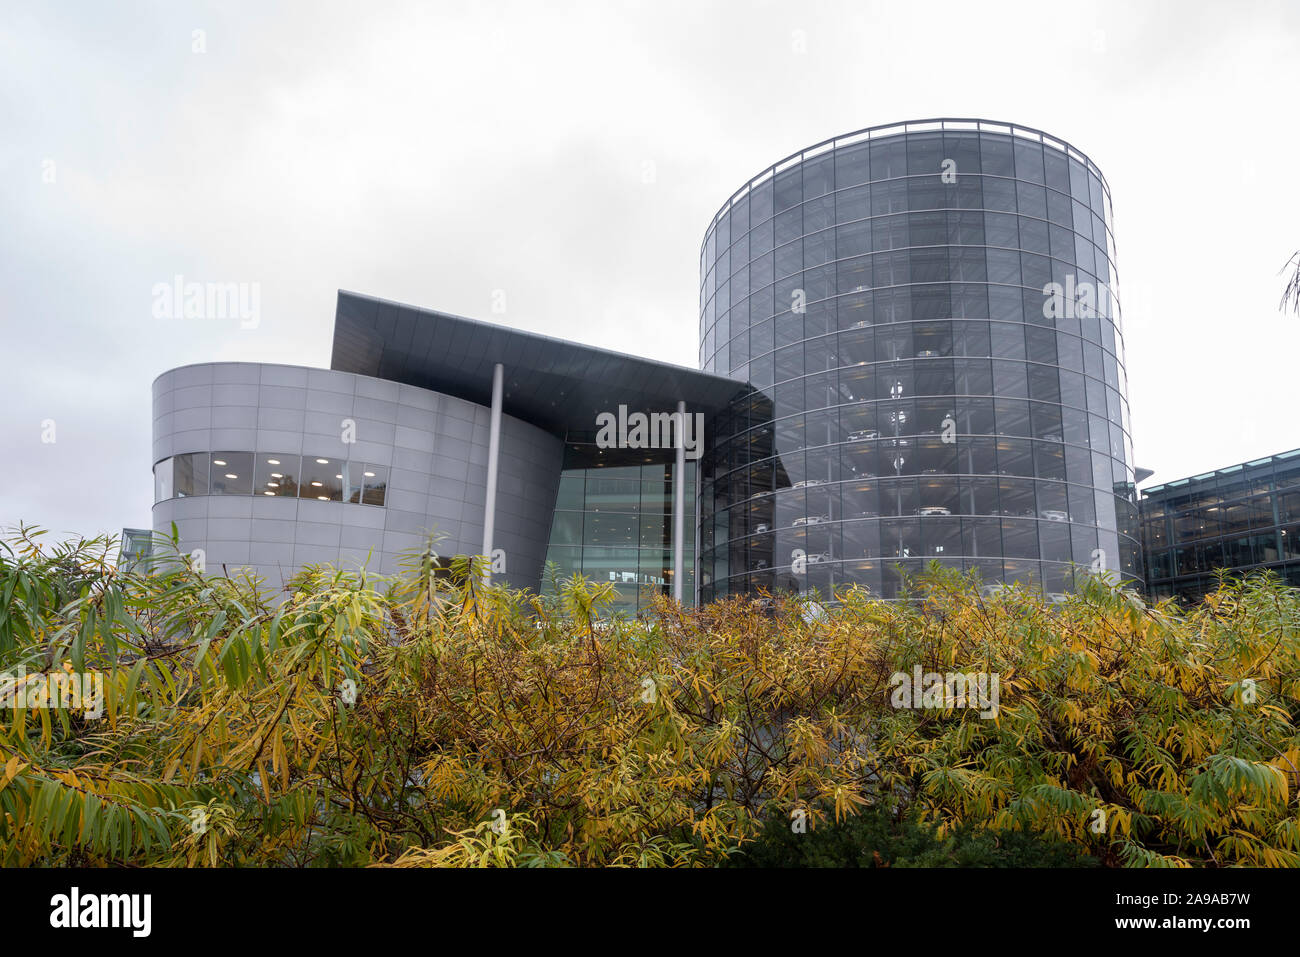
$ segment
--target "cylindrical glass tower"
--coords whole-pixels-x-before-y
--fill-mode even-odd
[[[1071,588],[1072,564],[1141,577],[1128,406],[1108,188],[1098,168],[1078,150],[1037,130],[976,120],[936,120],[873,128],[819,144],[774,165],[733,194],[708,229],[701,256],[701,368],[751,383],[753,391],[716,422],[701,472],[699,569],[702,600],[758,589],[820,591],[856,581],[892,599],[902,578],[930,560],[978,572],[986,583],[1021,581],[1058,594]]]

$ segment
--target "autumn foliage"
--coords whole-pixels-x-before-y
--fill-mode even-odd
[[[826,610],[793,596],[724,600],[696,610],[661,600],[641,619],[604,618],[611,586],[570,579],[548,599],[483,584],[471,567],[449,581],[430,547],[393,579],[317,567],[305,571],[283,596],[261,591],[254,582],[201,575],[176,557],[127,570],[107,539],[44,546],[38,532],[22,528],[0,545],[0,670],[37,680],[54,672],[102,675],[102,715],[54,707],[0,709],[0,862],[11,865],[548,866],[715,866],[758,847],[772,827],[815,830],[866,812],[921,823],[934,834],[1023,832],[1072,845],[1112,866],[1300,866],[1300,594],[1266,577],[1227,583],[1195,608],[1145,604],[1135,592],[1095,580],[1060,605],[1018,588],[985,598],[974,583],[936,568],[914,583],[910,601],[884,602],[853,588]],[[958,706],[895,708],[890,679],[919,667],[927,672],[997,675],[1001,696],[995,718]]]

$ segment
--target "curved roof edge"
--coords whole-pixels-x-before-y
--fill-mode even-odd
[[[785,169],[833,150],[871,140],[903,135],[931,132],[986,132],[1035,140],[1079,161],[1097,175],[1108,197],[1110,193],[1109,184],[1101,170],[1089,156],[1067,141],[1048,132],[1021,124],[977,118],[939,117],[935,118],[907,120],[875,125],[828,138],[790,154],[770,165],[751,177],[722,204],[710,219],[700,248],[702,252],[712,231],[722,215],[741,197]]]

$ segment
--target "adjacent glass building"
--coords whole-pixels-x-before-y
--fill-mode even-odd
[[[1300,586],[1300,450],[1296,450],[1143,489],[1141,510],[1149,596],[1158,599],[1172,596],[1195,601],[1217,586],[1216,568],[1235,574],[1267,569],[1278,573],[1291,585]]]
[[[932,559],[979,572],[985,580],[1031,582],[1054,594],[1070,587],[1073,566],[1104,567],[1141,580],[1142,568],[1109,191],[1100,170],[1080,151],[1037,130],[981,121],[938,120],[877,127],[818,144],[772,166],[732,195],[708,227],[701,254],[700,367],[745,382],[750,388],[715,419],[700,473],[699,599],[774,588],[822,592],[855,581],[888,598],[897,595],[901,575]]]

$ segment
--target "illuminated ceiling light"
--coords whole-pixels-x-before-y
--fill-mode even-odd
[[[214,465],[223,466],[227,465],[227,462],[223,460],[218,460],[214,459],[213,461]]]
[[[321,495],[323,496],[318,496],[318,499],[323,501],[327,501],[329,500],[328,496],[327,496]]]
[[[278,488],[280,483],[274,482],[267,482],[267,487]]]
[[[226,473],[224,478],[231,479],[237,479],[238,477],[236,474]]]
[[[364,472],[364,476],[367,477],[375,477],[376,473],[367,471],[368,472]]]
[[[341,480],[343,476],[340,474],[336,474],[336,479],[340,479]]]
[[[317,458],[316,461],[319,464],[328,464],[329,460],[324,458]]]
[[[311,484],[314,487],[323,487],[323,483],[319,481],[312,481]]]
[[[277,465],[281,464],[280,460],[268,458],[267,460],[268,464]]]
[[[264,491],[263,495],[274,496],[275,494],[276,493],[269,491]]]
[[[282,473],[271,473],[272,478],[280,479],[284,477]]]

